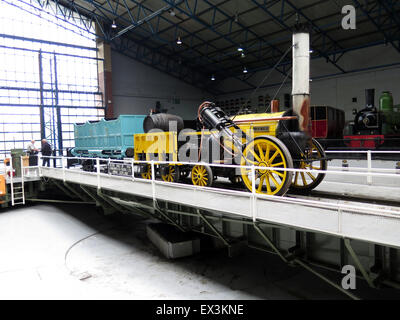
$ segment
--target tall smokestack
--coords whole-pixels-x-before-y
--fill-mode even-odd
[[[365,89],[365,96],[366,104],[366,108],[372,108],[376,105],[374,105],[375,93],[375,89]]]
[[[299,126],[301,131],[310,133],[311,137],[310,114],[309,80],[310,66],[310,58],[309,33],[304,29],[299,29],[293,33],[293,50],[292,48],[293,56],[293,68],[292,91],[293,112],[299,117]]]

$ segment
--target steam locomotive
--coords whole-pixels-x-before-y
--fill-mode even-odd
[[[366,107],[358,112],[355,108],[353,111],[354,116],[354,121],[345,129],[344,140],[345,145],[351,148],[355,148],[376,149],[380,147],[400,147],[400,105],[394,106],[392,94],[388,91],[383,92],[379,99],[379,108],[376,108],[374,103],[375,93],[375,89],[368,89],[365,91],[366,99]]]
[[[400,105],[394,105],[392,94],[388,91],[384,91],[379,99],[379,106],[377,109],[374,103],[375,93],[374,89],[365,89],[366,107],[360,110],[354,109],[353,111],[354,119],[346,124],[345,121],[344,111],[328,106],[311,106],[312,136],[315,138],[323,145],[325,149],[330,147],[337,148],[344,148],[354,150],[388,148],[393,149],[395,148],[400,149]]]

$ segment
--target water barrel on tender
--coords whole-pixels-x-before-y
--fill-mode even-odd
[[[175,131],[180,132],[184,127],[184,122],[181,117],[176,115],[163,113],[158,113],[160,114],[155,114],[147,116],[144,120],[143,125],[144,132],[146,133],[153,129],[160,129],[166,132],[171,131]]]

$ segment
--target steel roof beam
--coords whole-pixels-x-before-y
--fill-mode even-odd
[[[161,16],[162,15],[158,15],[158,20],[161,19],[171,24],[173,24],[173,22],[172,22],[166,18]],[[231,74],[231,73],[223,75],[220,73],[221,76],[226,77],[235,76]],[[173,55],[165,55],[167,56],[173,60],[176,60],[176,57]],[[142,5],[142,7],[143,9],[148,11],[151,12],[151,9],[148,8]],[[143,54],[142,57],[142,58],[146,58],[146,54],[147,55],[151,54],[150,50],[149,52]],[[153,32],[153,36],[157,34],[158,30],[158,29],[154,31]],[[190,32],[183,28],[181,28],[184,32],[189,33],[191,33]],[[245,83],[251,87],[253,87],[254,86],[250,83]],[[130,1],[139,4],[136,0],[132,0]],[[172,1],[174,2],[174,6],[178,5],[179,3]],[[192,35],[198,37],[201,41],[201,38],[193,33]],[[210,71],[209,74],[215,73],[215,71]],[[138,41],[139,45],[142,44],[142,41]],[[160,62],[155,62],[154,66],[155,65],[158,65],[156,64]],[[159,51],[156,47],[154,50]],[[200,54],[202,53],[197,53]]]
[[[357,50],[371,47],[381,45],[385,43],[384,40],[380,40],[382,41],[377,41],[362,45],[354,46],[353,47],[336,50],[329,51],[328,54],[331,55],[337,55],[341,56],[345,53]],[[269,67],[261,67],[259,68],[255,68],[249,69],[249,74],[272,69]],[[292,61],[290,60],[284,60],[279,64],[283,67],[291,65]],[[313,60],[321,59],[324,57],[319,56],[315,56],[310,58]],[[400,37],[397,38],[393,40],[395,41],[400,41]]]
[[[243,42],[247,42],[247,37],[249,32],[251,34],[259,41],[263,41],[270,47],[275,51],[282,55],[284,52],[269,42],[264,40],[260,36],[250,29],[244,25],[239,21],[237,23],[244,31],[245,29],[245,41]],[[220,12],[221,14],[228,18],[232,18],[230,16],[217,6],[212,5],[208,0],[202,0],[206,3],[211,6],[214,6],[215,10],[214,8],[214,15],[216,11]],[[277,68],[275,68],[276,70],[286,76],[286,73],[281,70]],[[235,45],[237,45],[236,42]],[[258,58],[260,57],[255,57]]]
[[[400,19],[399,12],[400,8],[399,1],[387,0],[380,0],[379,2],[380,4],[384,9],[397,27],[397,33],[400,29]],[[392,35],[392,39],[393,37],[395,35]],[[396,6],[397,3],[397,8]]]
[[[286,3],[300,15],[317,31],[324,35],[324,37],[329,39],[335,46],[341,48],[325,31],[320,28],[310,19],[302,12],[302,10],[293,5],[289,0],[282,0],[281,15],[284,11],[284,7],[285,3]],[[278,17],[271,13],[265,6],[261,4],[256,0],[250,0],[255,4],[261,8],[279,24],[287,30],[293,32],[292,28],[287,25],[282,19],[281,17]],[[342,68],[332,59],[324,52],[317,48],[313,49],[320,55],[324,57],[343,73],[347,72]]]
[[[210,71],[210,76],[213,72],[214,74],[218,73],[220,77],[221,76],[225,78],[226,77],[234,77],[243,82],[251,88],[255,88],[255,86],[249,82],[245,80],[236,77],[235,75],[228,71],[228,73],[226,74],[219,71]],[[141,55],[141,58],[147,58],[147,56],[152,54],[152,51],[147,51]],[[170,5],[170,6],[175,7],[180,4],[175,1],[172,1]],[[172,22],[166,18],[159,15],[158,18],[162,19],[172,24]],[[175,61],[177,59],[171,55],[167,55],[171,60]],[[155,60],[154,65],[155,66],[163,60]],[[151,9],[148,8],[144,6],[142,6],[144,9],[151,12]],[[183,28],[181,28],[184,32],[189,33],[191,33],[190,32]],[[201,40],[201,38],[193,33],[193,37],[194,36]],[[132,2],[137,3],[137,1],[135,0],[131,0]],[[153,49],[158,52],[157,48]],[[141,42],[139,40],[139,46]]]
[[[113,49],[136,60],[153,67],[161,71],[192,85],[202,88],[214,94],[221,92],[214,88],[209,88],[209,76],[202,70],[198,70],[186,65],[182,64],[159,52],[150,47],[143,45],[138,45],[132,40],[125,37],[122,41],[118,38],[111,42]],[[97,22],[103,32],[101,36],[92,30],[85,30],[108,42],[112,33],[102,26],[103,23],[109,23],[109,17],[101,15],[101,16],[87,8],[81,6],[73,2],[68,2],[65,6],[64,1],[58,0],[51,0],[57,5],[68,9],[79,15],[80,19],[84,17]],[[150,52],[152,59],[144,59],[140,52]],[[47,2],[44,0],[36,0],[43,10]],[[68,16],[67,10],[60,10],[63,16],[64,20],[68,20]],[[152,65],[150,61],[161,61],[163,62],[158,65]],[[135,56],[128,51],[134,50],[136,54]]]
[[[120,36],[128,31],[132,30],[141,25],[147,22],[169,10],[174,6],[171,5],[167,5],[149,14],[149,15],[142,19],[126,27],[122,30],[117,33],[112,39],[116,38]],[[182,0],[176,2],[176,5],[179,5],[182,1]],[[126,2],[127,1],[123,0],[125,4],[127,8]],[[133,18],[131,14],[129,14],[131,18]]]
[[[386,40],[390,42],[395,49],[400,53],[400,46],[394,42],[392,35],[388,34],[387,32],[382,29],[382,24],[378,24],[375,20],[371,15],[370,13],[374,8],[368,10],[364,8],[358,0],[353,0],[354,5],[355,3],[356,8],[359,8],[364,14],[372,23],[380,33],[384,36]],[[381,3],[379,2],[378,6],[381,6]]]
[[[229,73],[222,73],[221,71],[217,71],[213,70],[215,71],[210,71],[210,74],[214,73],[215,74],[217,73],[224,78],[227,77],[237,77],[229,71],[227,72]],[[180,27],[184,32],[202,41],[202,40],[196,33],[192,33],[184,28]],[[245,83],[252,88],[256,86],[242,79],[237,79]],[[164,17],[160,16],[159,18],[160,18],[166,21],[171,24],[173,24],[171,21]],[[201,56],[201,52],[196,53],[200,55],[200,59],[204,59],[204,58],[209,59],[209,57],[203,57]],[[171,2],[171,6],[175,7],[179,4],[177,3],[173,4],[173,6]],[[174,53],[168,56],[172,58],[175,53]],[[215,63],[219,62],[214,60],[213,60],[209,60]],[[136,3],[136,0],[130,0],[132,1]],[[196,8],[196,4],[195,2],[194,8]],[[196,55],[195,59],[199,59]],[[151,9],[145,8],[149,11]],[[154,49],[158,51],[159,48]],[[202,66],[202,68],[206,67],[208,66]],[[143,41],[139,41],[140,44]]]
[[[212,26],[200,19],[195,15],[193,13],[188,5],[187,0],[184,1],[187,7],[189,12],[179,7],[175,6],[175,8],[181,12],[194,20],[200,24],[207,27],[209,29],[223,38],[235,46],[239,47],[239,44],[217,30]],[[166,4],[171,4],[171,0],[163,0]],[[282,73],[286,76],[286,73],[278,69],[278,71]],[[221,10],[216,7],[214,7],[214,11],[217,10]],[[281,50],[277,49],[279,52],[283,52]],[[254,56],[258,59],[260,57]],[[251,86],[255,87],[254,85],[250,84]],[[225,15],[226,17],[226,13],[222,13]],[[239,80],[243,81],[242,79]]]

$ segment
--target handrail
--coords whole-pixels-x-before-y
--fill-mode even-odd
[[[143,182],[152,184],[152,197],[156,202],[156,190],[155,185],[171,185],[178,188],[191,188],[207,190],[218,193],[228,193],[242,196],[248,198],[254,197],[254,199],[264,199],[279,202],[292,204],[305,205],[310,207],[321,208],[331,210],[335,210],[348,211],[363,214],[369,214],[394,218],[400,218],[400,211],[396,211],[382,208],[368,207],[361,207],[350,204],[346,204],[333,202],[324,202],[308,199],[286,197],[282,197],[273,195],[259,194],[254,192],[250,193],[246,191],[242,191],[209,187],[201,187],[173,182],[160,181],[155,179],[154,170],[154,165],[161,162],[159,161],[141,161],[135,160],[136,163],[151,163],[153,173],[151,179],[135,178]],[[109,174],[102,173],[98,170],[95,172],[80,171],[81,174],[97,176],[97,187],[101,189],[101,177],[109,177]],[[76,172],[76,170],[63,168],[51,168],[51,169],[59,170]],[[115,176],[116,179],[126,179],[130,181],[131,177],[126,176]],[[285,170],[292,171],[307,172],[307,170],[295,169],[283,169]],[[129,161],[123,160],[119,160],[119,162],[132,163],[133,159]],[[181,162],[169,162],[163,161],[163,163],[183,163]],[[205,163],[189,163],[193,165],[197,164],[205,165]],[[245,166],[254,169],[259,167]],[[340,172],[344,174],[349,174],[349,172]],[[260,167],[258,168],[266,169],[266,167]],[[219,166],[228,166],[226,165],[216,165]]]
[[[80,157],[49,156],[42,156],[42,158],[70,159],[83,160],[93,160],[97,162],[105,161],[109,161],[122,163],[129,164],[133,162],[133,164],[151,164],[152,162],[156,164],[187,165],[206,165],[212,167],[222,167],[236,169],[247,169],[264,170],[285,171],[289,172],[318,173],[362,176],[391,177],[396,178],[400,178],[400,175],[396,173],[384,173],[368,171],[368,168],[356,167],[351,168],[356,168],[361,172],[355,172],[348,170],[329,170],[307,169],[288,168],[270,167],[261,167],[249,165],[244,166],[232,164],[222,164],[203,162],[174,161],[153,160],[149,160],[121,159],[102,158]],[[376,168],[377,171],[385,171],[384,168]],[[397,169],[387,169],[385,170],[390,170],[397,171]],[[367,170],[366,174],[360,170]],[[341,167],[339,167],[332,167],[337,169]]]

